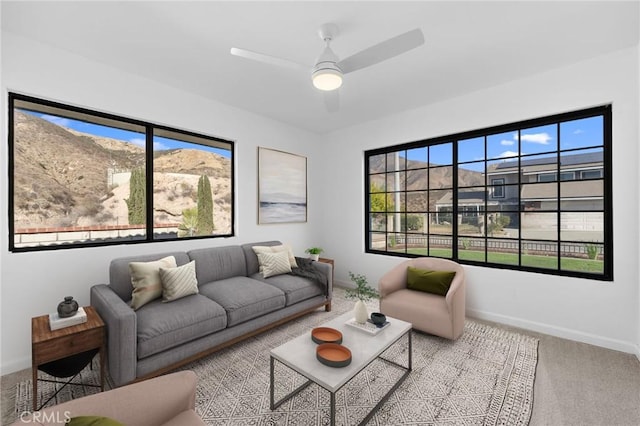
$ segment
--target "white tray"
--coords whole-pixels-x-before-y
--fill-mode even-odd
[[[382,327],[378,327],[374,324],[368,319],[367,322],[363,323],[363,324],[356,322],[354,318],[352,318],[345,323],[346,325],[357,329],[365,332],[372,335],[376,335],[390,325],[390,323],[388,320]]]

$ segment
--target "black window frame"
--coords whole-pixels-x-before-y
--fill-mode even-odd
[[[17,93],[8,92],[8,101],[8,208],[9,252],[32,252],[48,250],[59,250],[120,245],[139,244],[217,238],[227,238],[235,236],[236,199],[235,194],[235,142],[230,140],[132,118],[71,105]],[[14,199],[14,173],[15,169],[14,158],[14,113],[16,100],[40,105],[45,109],[49,108],[69,111],[70,117],[77,120],[77,115],[89,115],[100,119],[117,121],[127,125],[144,127],[145,137],[145,176],[153,176],[154,150],[154,130],[163,134],[169,133],[183,136],[188,143],[199,145],[192,139],[199,139],[211,142],[211,145],[200,144],[204,146],[228,145],[230,153],[230,194],[231,198],[230,225],[230,232],[221,234],[172,237],[154,234],[153,205],[153,179],[146,179],[146,209],[145,234],[144,238],[134,239],[120,239],[111,241],[69,242],[57,244],[32,246],[16,246],[14,238],[15,232]]]
[[[464,264],[501,269],[507,269],[551,275],[575,277],[603,281],[613,281],[613,213],[612,190],[612,106],[608,104],[599,106],[496,126],[373,149],[364,151],[364,239],[365,253],[407,258],[426,257],[430,255],[394,251],[390,251],[389,247],[373,248],[373,236],[382,232],[388,235],[394,234],[394,238],[403,232],[383,231],[372,227],[370,220],[376,214],[370,207],[370,189],[372,175],[390,172],[386,165],[384,171],[370,172],[371,157],[384,155],[385,159],[389,154],[404,150],[408,151],[453,142],[453,189],[452,218],[458,217],[458,194],[460,186],[458,182],[458,167],[468,161],[458,161],[458,142],[481,137],[485,138],[485,162],[491,161],[486,152],[486,137],[492,135],[549,125],[557,125],[558,131],[562,122],[597,117],[602,117],[602,145],[592,145],[602,151],[602,161],[603,231],[603,241],[599,244],[604,251],[600,253],[603,263],[602,272],[587,272],[567,269],[562,266],[562,251],[557,248],[557,266],[553,269],[526,265],[522,264],[522,251],[531,238],[523,238],[522,231],[518,233],[517,241],[520,246],[517,264],[491,263],[488,259],[488,248],[484,248],[484,261],[460,259],[458,253],[461,244],[470,244],[465,236],[459,234],[457,220],[452,220],[451,245],[451,257],[442,257]],[[558,170],[560,156],[564,153],[590,149],[583,147],[571,149],[561,146],[559,139],[557,145],[551,152],[558,154]],[[558,225],[557,238],[548,242],[559,244],[570,240],[561,238],[561,231]],[[559,225],[562,214],[567,213],[559,204],[555,211]],[[525,211],[521,193],[517,196],[520,201],[517,212],[519,216]],[[527,157],[526,152],[509,158],[519,162]],[[485,174],[485,188],[493,187]],[[560,187],[563,181],[556,178],[554,182]],[[560,202],[560,190],[555,198]],[[485,244],[490,238],[485,234],[484,238]],[[428,241],[432,235],[425,232]],[[585,242],[585,246],[591,243]]]
[[[504,187],[505,183],[505,179],[503,178],[492,178],[491,181],[492,194],[491,195],[492,198],[501,199],[505,198],[505,189]],[[496,196],[496,189],[500,189],[500,194]]]

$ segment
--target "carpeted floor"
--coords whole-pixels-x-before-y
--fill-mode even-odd
[[[538,343],[537,339],[467,319],[464,336],[454,342],[417,332],[413,332],[413,371],[371,420],[369,425],[436,424],[507,424],[511,425],[528,424],[531,415]],[[313,384],[273,412],[269,409],[269,350],[350,309],[354,302],[344,300],[339,289],[335,295],[332,312],[328,313],[320,310],[186,366],[199,376],[196,406],[197,413],[210,425],[233,424],[324,425],[328,420],[329,393]],[[401,372],[387,363],[374,362],[338,392],[336,420],[339,425],[357,424],[393,384]],[[30,379],[16,385],[15,416],[30,406]],[[304,379],[282,366],[275,372],[291,389]],[[71,394],[60,394],[59,398],[75,397],[92,392],[93,388],[74,386]],[[44,394],[55,392],[46,382],[41,388]],[[92,370],[85,370],[83,379],[91,380]],[[392,359],[395,354],[391,353],[384,356]],[[400,344],[390,350],[401,350]]]

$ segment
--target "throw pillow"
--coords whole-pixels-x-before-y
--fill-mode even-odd
[[[130,262],[129,264],[132,286],[133,286],[132,299],[130,305],[134,310],[136,310],[162,295],[162,286],[159,271],[160,267],[167,268],[177,267],[176,261],[174,256],[169,256],[159,260],[150,262]]]
[[[421,291],[444,296],[446,295],[455,276],[455,271],[438,271],[414,268],[415,267],[408,267],[407,274],[407,288],[413,290]]]
[[[253,246],[252,248],[257,255],[260,253],[268,253],[287,252],[291,268],[298,267],[296,259],[290,246],[283,244],[276,246]],[[260,265],[260,272],[262,272],[262,265],[259,258],[258,258]]]
[[[289,258],[287,252],[281,251],[282,252],[270,253],[260,253],[257,255],[260,263],[263,266],[262,271],[264,278],[291,272],[291,268]]]
[[[190,295],[198,293],[198,286],[195,267],[195,261],[192,261],[182,266],[173,268],[160,268],[159,272],[160,274],[162,285],[162,294],[163,302],[169,302]]]
[[[79,417],[74,417],[65,422],[67,426],[71,425],[72,426],[124,426],[123,424],[113,419],[107,417],[101,416],[77,416]]]

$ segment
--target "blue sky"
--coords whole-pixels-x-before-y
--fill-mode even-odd
[[[559,129],[559,136],[556,124],[520,130],[520,142],[518,138],[518,132],[513,131],[487,136],[487,149],[486,158],[495,161],[504,161],[518,155],[519,151],[522,155],[539,154],[551,151],[582,148],[603,145],[603,120],[602,116],[598,116],[573,121],[561,122]],[[484,137],[459,141],[458,152],[458,162],[464,162],[480,161],[485,159]],[[452,144],[445,144],[437,146],[430,147],[429,162],[435,164],[452,164]],[[410,160],[427,161],[427,147],[407,151],[407,156]],[[483,163],[463,165],[464,169],[479,170],[485,168]],[[560,139],[560,147],[557,146]]]
[[[100,125],[90,123],[83,121],[21,109],[21,111],[46,120],[54,124],[81,132],[97,136],[101,136],[135,144],[144,148],[145,142],[145,135],[141,133]],[[154,137],[154,150],[158,151],[181,148],[188,149],[195,149],[213,152],[228,158],[230,157],[230,151],[225,150],[161,137]]]

